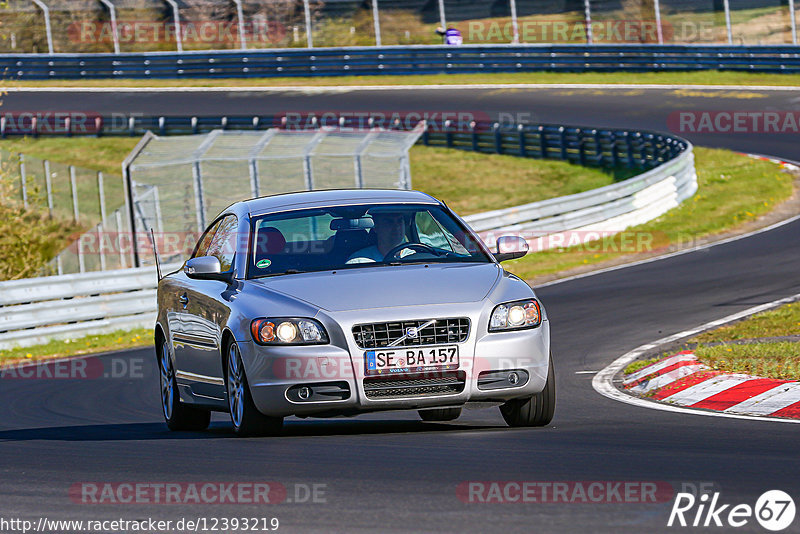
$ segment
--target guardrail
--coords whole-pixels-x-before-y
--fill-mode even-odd
[[[538,243],[532,244],[532,250],[541,251],[561,243],[579,244],[617,233],[628,227],[649,221],[661,215],[697,192],[697,179],[692,148],[689,144],[681,155],[669,162],[628,180],[581,193],[469,216],[463,218],[491,248],[499,236],[513,234],[521,235],[529,239],[538,239]],[[569,238],[554,239],[555,235],[569,233]]]
[[[549,45],[531,44],[527,45],[411,46],[361,47],[197,52],[164,52],[105,54],[34,54],[0,55],[0,71],[4,80],[80,79],[103,78],[203,78],[391,75],[552,71],[574,72],[595,71],[671,71],[728,70],[755,72],[800,72],[800,49],[796,46],[664,45]]]
[[[154,268],[147,267],[37,278],[0,282],[0,349],[44,343],[52,339],[72,338],[140,327],[151,327],[155,321],[157,276]]]

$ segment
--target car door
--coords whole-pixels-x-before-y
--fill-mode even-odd
[[[175,357],[175,365],[176,377],[179,383],[191,386],[194,384],[193,371],[197,366],[192,363],[199,345],[209,343],[204,341],[204,337],[193,315],[192,297],[195,293],[197,281],[187,277],[182,270],[174,276],[169,285],[169,289],[172,294],[167,297],[174,305],[167,313],[168,327]],[[199,240],[191,257],[201,257],[206,255],[221,221],[217,220],[208,227]]]
[[[193,381],[192,390],[194,394],[217,399],[224,399],[225,392],[221,359],[221,330],[229,315],[228,300],[230,296],[229,286],[227,282],[216,280],[200,280],[192,279],[187,290],[187,314],[184,328],[185,340],[184,359],[180,364],[180,369],[186,377]],[[228,215],[219,219],[214,235],[203,255],[216,257],[220,262],[222,272],[230,271],[233,267],[237,241],[238,223],[236,215]]]

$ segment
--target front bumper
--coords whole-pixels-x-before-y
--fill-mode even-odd
[[[466,341],[458,344],[460,363],[457,372],[463,379],[463,388],[456,391],[413,394],[403,389],[388,397],[378,397],[365,391],[364,350],[358,348],[350,335],[331,336],[333,344],[316,346],[260,346],[251,341],[238,342],[254,402],[259,411],[269,416],[354,414],[371,411],[426,408],[463,405],[467,402],[500,402],[516,398],[529,397],[542,391],[547,380],[550,341],[548,320],[535,329],[495,333],[489,333],[478,317],[473,317],[470,335]],[[297,390],[303,386],[325,390],[349,390],[347,396],[312,397],[306,400],[298,399]],[[525,378],[513,383],[496,380],[487,388],[487,376],[503,378],[512,371],[519,371],[516,376]],[[349,334],[353,323],[340,320],[341,334]]]

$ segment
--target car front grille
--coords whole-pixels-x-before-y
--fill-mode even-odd
[[[355,325],[352,330],[357,346],[362,349],[384,348],[395,342],[404,336],[410,328],[418,329],[417,337],[408,336],[399,343],[392,346],[403,347],[446,344],[464,342],[469,337],[470,322],[468,318],[444,318],[436,319],[434,323],[420,330],[420,328],[431,320],[419,320],[363,324]]]
[[[377,377],[367,377],[363,381],[366,398],[395,398],[418,397],[454,394],[460,393],[464,390],[466,374],[462,371],[429,374]]]

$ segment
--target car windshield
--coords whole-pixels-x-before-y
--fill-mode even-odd
[[[308,272],[415,263],[492,262],[484,249],[456,219],[440,206],[419,204],[372,204],[300,210],[254,217],[252,223],[253,238],[248,271],[249,278]]]

